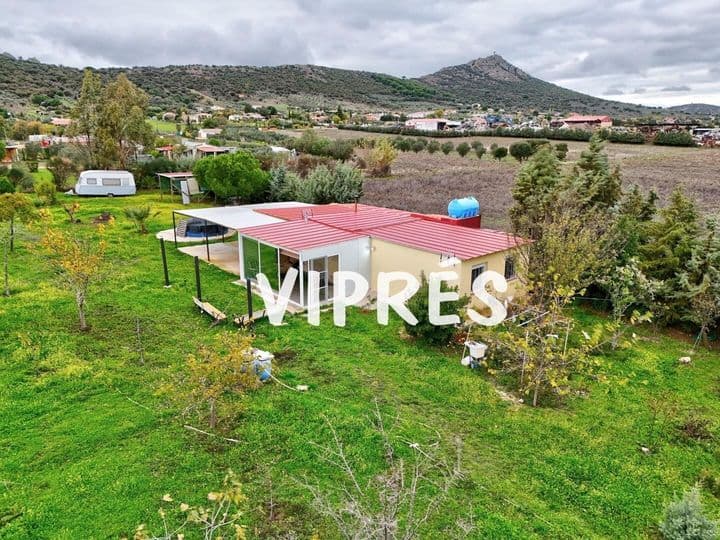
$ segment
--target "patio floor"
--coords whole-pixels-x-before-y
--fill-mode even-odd
[[[179,248],[178,251],[191,256],[196,256],[205,261],[220,268],[225,271],[240,276],[238,242],[226,242],[224,243],[215,243],[209,245],[210,255],[210,260],[207,259],[207,252],[205,244],[196,245]]]

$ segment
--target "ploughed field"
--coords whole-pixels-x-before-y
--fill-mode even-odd
[[[472,151],[463,158],[454,151],[447,156],[439,152],[430,155],[427,151],[418,152],[400,152],[392,168],[392,177],[387,179],[366,179],[363,202],[421,212],[446,213],[448,201],[454,198],[473,195],[480,201],[486,227],[507,228],[507,210],[512,203],[511,190],[519,165],[514,158],[508,157],[500,162],[493,159],[488,151],[480,162]],[[625,187],[637,184],[646,191],[655,189],[663,202],[677,184],[683,185],[688,193],[696,198],[701,208],[707,212],[720,211],[720,149],[700,148],[681,148],[647,145],[607,144],[606,149],[612,164],[620,166]],[[438,138],[439,142],[451,141],[455,146],[464,141],[480,140],[488,150],[492,143],[507,147],[520,139],[504,137],[475,137],[471,138]],[[334,129],[321,129],[317,134],[333,138],[381,137],[386,135]],[[570,141],[551,141],[568,143],[569,150],[566,160],[568,168],[576,160],[587,143]]]

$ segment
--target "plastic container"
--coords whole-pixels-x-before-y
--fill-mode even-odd
[[[478,216],[480,213],[480,204],[474,197],[470,196],[464,198],[452,200],[448,205],[448,215],[453,218],[460,219]]]
[[[483,343],[475,341],[467,341],[465,344],[468,348],[469,353],[471,357],[476,359],[483,358],[487,349],[487,345]]]

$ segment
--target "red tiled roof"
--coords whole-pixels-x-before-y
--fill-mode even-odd
[[[294,220],[303,219],[307,216],[315,216],[354,212],[377,207],[361,204],[354,204],[333,203],[321,205],[309,205],[288,207],[260,209],[254,211],[276,218],[286,220]]]
[[[241,234],[281,248],[296,252],[326,245],[331,245],[363,237],[367,235],[336,228],[312,221],[295,220],[240,229]]]
[[[517,239],[508,233],[489,229],[465,227],[437,221],[443,216],[420,215],[400,210],[357,204],[344,204],[321,205],[260,209],[254,211],[288,221],[241,229],[242,234],[273,245],[293,251],[300,251],[325,245],[330,245],[366,236],[417,249],[442,254],[452,254],[460,259],[464,260],[511,249],[519,243]],[[309,213],[306,220],[303,212]]]
[[[521,242],[515,237],[505,232],[482,228],[476,229],[419,219],[403,223],[374,229],[370,232],[370,236],[393,243],[440,254],[452,254],[461,260],[465,260],[514,248]]]
[[[398,210],[375,207],[370,207],[357,210],[359,212],[346,212],[326,215],[312,216],[310,220],[344,230],[356,232],[370,231],[380,227],[406,222],[415,219],[410,213]]]

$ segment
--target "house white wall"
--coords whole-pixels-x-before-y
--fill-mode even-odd
[[[338,255],[339,257],[339,270],[344,271],[352,271],[360,274],[370,282],[371,258],[370,237],[362,237],[362,238],[331,245],[305,250],[300,253],[301,261],[305,261],[320,257]],[[347,292],[349,293],[353,292],[351,288]]]

